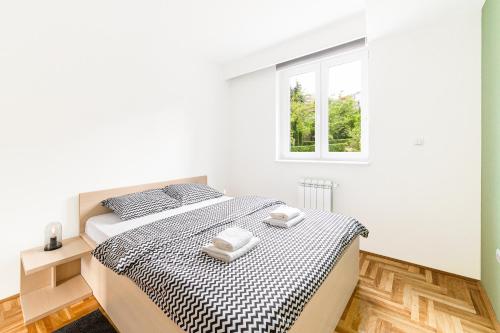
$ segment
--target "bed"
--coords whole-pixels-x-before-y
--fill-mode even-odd
[[[109,197],[151,189],[177,183],[207,184],[207,176],[163,182],[80,194],[80,231],[84,239],[95,249],[93,254],[82,259],[82,274],[97,299],[121,332],[211,332],[242,331],[261,332],[268,331],[285,332],[333,332],[338,321],[358,281],[359,235],[367,236],[367,229],[351,221],[345,223],[349,231],[336,242],[322,241],[324,249],[315,245],[314,239],[328,236],[328,228],[324,229],[325,217],[331,218],[333,214],[310,211],[309,227],[304,221],[302,227],[284,230],[268,229],[258,221],[281,202],[260,197],[220,198],[163,212],[156,216],[133,220],[130,224],[119,223],[107,209],[99,205],[100,201]],[[233,223],[250,229],[263,238],[262,243],[250,253],[227,266],[199,253],[199,246],[222,228]],[[129,244],[131,239],[154,230],[154,235],[164,232],[165,227],[168,237],[147,236],[159,239],[148,243],[148,251],[137,250],[138,246]],[[192,228],[182,229],[182,237],[175,236],[180,229],[174,226],[199,218]],[[302,239],[305,248],[299,248],[299,254],[287,254],[298,247],[289,247],[291,240]],[[311,240],[307,240],[306,233],[299,228],[309,228],[313,220],[319,227],[317,235],[309,230]],[[274,255],[280,248],[272,245],[273,241],[282,244],[285,253]],[[222,224],[222,212],[230,211],[232,217]],[[314,262],[318,256],[322,267],[317,269]],[[329,246],[333,249],[336,244],[333,256],[326,252]],[[281,278],[286,289],[281,290]],[[311,280],[304,284],[304,276]],[[301,261],[296,261],[294,257],[302,257]],[[338,220],[338,225],[343,225],[343,220]],[[339,215],[337,219],[348,219]],[[275,276],[281,271],[283,276]],[[230,298],[236,294],[238,298]]]

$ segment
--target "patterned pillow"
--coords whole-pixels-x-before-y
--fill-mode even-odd
[[[150,214],[157,213],[169,209],[180,207],[180,202],[169,196],[161,189],[152,189],[154,190],[149,190],[106,199],[101,202],[102,205],[112,210],[123,220],[127,220],[148,215]]]
[[[167,186],[163,189],[166,194],[179,201],[182,205],[186,205],[220,197],[224,194],[204,184],[176,184]]]

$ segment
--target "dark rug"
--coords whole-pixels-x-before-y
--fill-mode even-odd
[[[117,333],[113,326],[109,323],[106,317],[102,314],[100,310],[95,310],[95,311],[65,326],[54,332],[55,333]]]

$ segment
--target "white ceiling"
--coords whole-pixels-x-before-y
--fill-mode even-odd
[[[56,0],[19,0],[0,2],[0,37],[16,43],[15,36],[8,31],[35,37],[43,35],[56,36],[66,33],[72,35],[71,43],[84,44],[106,38],[110,44],[130,40],[130,45],[143,44],[143,49],[153,49],[160,52],[185,54],[189,51],[217,62],[222,63],[233,60],[306,32],[330,23],[338,19],[363,10],[365,0],[94,0],[78,1]]]
[[[99,23],[111,24],[114,31],[151,32],[150,38],[162,40],[170,46],[174,45],[183,52],[190,50],[201,54],[217,62],[222,63],[236,59],[322,26],[360,11],[364,10],[364,0],[198,0],[148,0],[144,1],[130,0],[87,0],[85,8],[99,8],[99,13],[93,11],[90,16],[99,15]],[[97,7],[88,4],[95,1]],[[109,20],[105,23],[100,21],[104,18]]]
[[[149,52],[168,61],[168,54],[175,53],[185,55],[189,52],[222,64],[235,60],[308,32],[330,24],[335,21],[362,11],[368,11],[365,2],[376,4],[382,8],[385,3],[394,14],[389,18],[405,17],[400,12],[415,13],[414,7],[423,2],[425,11],[438,11],[439,7],[447,9],[466,4],[475,4],[475,8],[479,8],[485,0],[297,0],[93,0],[79,1],[57,0],[18,0],[0,2],[0,49],[9,42],[22,46],[22,35],[36,42],[42,42],[42,36],[90,49],[102,49],[102,53],[116,51],[124,44],[143,52]],[[398,6],[391,5],[395,1]]]
[[[210,49],[210,54],[217,62],[224,62],[238,58],[299,35],[360,11],[364,10],[364,0],[308,0],[304,1],[290,0],[222,0],[202,1],[190,0],[197,9],[191,20],[196,34],[202,39],[202,43]],[[195,22],[203,22],[204,27],[201,31]],[[179,2],[175,6],[180,6]]]

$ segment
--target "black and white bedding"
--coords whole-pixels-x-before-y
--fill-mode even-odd
[[[183,205],[187,205],[192,204],[206,200],[217,198],[222,196],[224,194],[212,188],[205,184],[196,184],[189,183],[185,184],[175,184],[167,186],[162,190],[171,197],[177,200]]]
[[[154,222],[113,237],[102,243],[93,251],[93,255],[102,263],[117,273],[129,276],[175,323],[188,332],[285,332],[291,327],[307,302],[325,279],[345,250],[358,235],[368,237],[368,230],[355,219],[338,214],[314,210],[305,210],[307,216],[305,220],[290,229],[275,228],[261,221],[283,201],[250,196],[237,198]],[[226,264],[201,252],[201,247],[210,242],[216,234],[230,226],[238,226],[251,231],[262,240],[255,249],[232,263]]]
[[[101,205],[111,209],[115,214],[119,216],[121,220],[128,220],[160,212],[165,210],[177,208],[181,206],[181,202],[169,196],[161,189],[154,189],[141,192],[132,193],[117,197],[109,198],[102,201]]]

